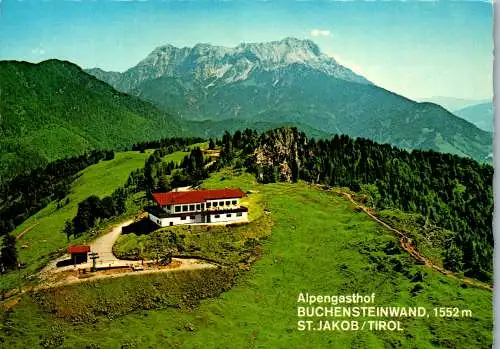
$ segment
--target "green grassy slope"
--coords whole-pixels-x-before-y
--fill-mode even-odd
[[[55,60],[50,60],[36,64],[13,61],[0,61],[0,80],[2,84],[2,97],[0,101],[0,112],[2,116],[0,123],[0,179],[4,176],[12,176],[26,169],[31,169],[56,159],[77,154],[91,148],[116,148],[128,146],[139,141],[177,135],[181,132],[177,121],[146,102],[116,91],[112,87],[88,74],[72,63]]]
[[[262,207],[268,210],[274,222],[271,237],[263,245],[263,256],[240,281],[238,285],[218,298],[205,301],[196,309],[170,309],[133,313],[114,320],[102,319],[94,324],[74,326],[54,320],[50,315],[41,312],[33,302],[25,300],[10,313],[9,326],[16,329],[5,340],[8,348],[23,348],[38,345],[40,339],[57,333],[59,339],[64,338],[64,347],[83,348],[92,343],[98,344],[100,348],[117,348],[125,344],[135,348],[417,348],[489,348],[492,342],[492,296],[491,292],[462,285],[458,282],[416,263],[400,249],[394,249],[398,239],[362,213],[355,210],[353,205],[342,197],[312,188],[305,184],[278,184],[258,185],[250,174],[235,176],[226,170],[213,176],[203,184],[206,188],[239,186],[244,190],[256,190],[260,198]],[[297,330],[297,297],[300,292],[315,294],[376,294],[375,306],[424,306],[431,312],[433,307],[458,307],[472,310],[472,318],[441,319],[432,317],[420,319],[401,319],[404,330],[400,332],[301,332]]]
[[[69,196],[69,203],[57,210],[57,203],[53,202],[16,228],[11,234],[18,235],[31,227],[33,228],[18,241],[19,260],[27,264],[26,273],[31,273],[43,266],[53,254],[53,252],[66,247],[68,243],[66,237],[62,232],[66,220],[71,219],[75,216],[79,202],[92,195],[103,197],[111,194],[115,189],[124,184],[131,171],[143,166],[148,154],[135,152],[116,153],[115,159],[108,161],[102,161],[83,170],[73,184]],[[2,278],[1,285],[7,280],[8,276]]]
[[[58,209],[57,203],[53,202],[19,226],[11,233],[17,236],[27,229],[31,228],[18,242],[19,260],[27,264],[27,268],[23,271],[23,275],[29,275],[40,268],[55,255],[56,251],[67,248],[68,243],[66,237],[62,232],[66,220],[71,219],[75,216],[79,202],[92,195],[103,197],[110,195],[114,190],[125,183],[131,171],[144,166],[145,161],[151,152],[140,153],[135,151],[131,152],[116,153],[115,159],[108,161],[102,161],[83,170],[72,184],[71,193],[67,196],[69,203]],[[15,286],[16,272],[12,272],[1,277],[0,288],[4,289]],[[182,152],[176,152],[165,156],[166,161],[179,161],[188,153]],[[86,238],[85,236],[75,241],[71,239],[72,244]],[[65,202],[66,198],[60,201]]]

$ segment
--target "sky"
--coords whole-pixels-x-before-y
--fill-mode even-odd
[[[491,98],[493,91],[493,12],[491,3],[478,1],[344,1],[302,0],[291,1],[273,0],[144,0],[140,1],[84,0],[63,1],[51,0],[0,0],[0,60],[23,60],[34,62],[55,58],[72,61],[84,68],[98,67],[106,70],[123,71],[135,65],[156,47],[168,43],[178,47],[193,46],[199,42],[232,47],[242,42],[266,42],[291,37],[313,40],[322,51],[381,87],[416,100],[437,96],[482,100]]]

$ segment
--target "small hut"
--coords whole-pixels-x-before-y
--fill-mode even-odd
[[[84,263],[88,261],[88,253],[91,251],[90,246],[86,245],[74,245],[76,246],[72,246],[68,247],[67,252],[71,255],[71,259],[75,265],[77,264]]]

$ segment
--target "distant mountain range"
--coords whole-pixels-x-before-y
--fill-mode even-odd
[[[488,102],[492,102],[489,100],[471,99],[457,98],[453,97],[437,96],[432,97],[424,98],[417,100],[420,102],[429,102],[437,104],[452,112],[472,106]]]
[[[10,61],[0,61],[1,96],[0,101],[0,180],[60,158],[75,155],[91,148],[113,148],[131,146],[134,142],[181,134],[181,126],[178,121],[150,104],[139,99],[117,91],[107,84],[86,73],[79,67],[69,62],[50,60],[38,64]]]
[[[493,132],[494,119],[493,104],[492,100],[484,99],[486,100],[472,100],[449,97],[429,97],[420,101],[426,101],[438,104],[442,106],[454,114],[466,120],[481,129],[488,132]]]
[[[86,71],[120,90],[152,102],[163,110],[184,120],[203,120],[239,122],[250,127],[255,123],[274,125],[297,123],[323,134],[343,133],[356,137],[363,137],[405,148],[431,149],[472,157],[480,161],[487,161],[492,149],[492,135],[478,128],[434,103],[418,103],[379,87],[322,53],[317,45],[311,41],[288,38],[283,40],[264,43],[247,43],[231,48],[201,44],[191,47],[177,48],[170,45],[159,46],[137,65],[122,73],[91,69]],[[198,124],[193,122],[193,132],[199,132]]]
[[[481,129],[489,132],[493,132],[494,124],[494,117],[493,104],[490,100],[490,102],[483,103],[466,107],[462,109],[454,111],[456,115],[472,123]]]
[[[210,137],[248,127],[261,131],[275,127],[296,125],[310,136],[327,139],[337,132],[367,138],[405,148],[433,149],[472,157],[480,161],[490,161],[492,142],[491,135],[433,103],[418,103],[380,88],[322,53],[312,41],[288,38],[281,41],[241,45],[229,48],[200,44],[192,48],[178,48],[168,45],[157,48],[140,63],[123,73],[90,69],[88,74],[73,63],[51,60],[36,64],[12,61],[0,61],[1,96],[0,101],[0,180],[59,158],[75,155],[91,148],[122,148],[143,140],[179,135],[189,135]]]

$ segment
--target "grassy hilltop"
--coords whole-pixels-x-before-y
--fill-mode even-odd
[[[262,241],[262,256],[249,272],[241,272],[233,288],[217,297],[204,300],[197,306],[176,308],[165,305],[160,294],[148,304],[148,310],[127,311],[127,303],[119,302],[120,297],[136,294],[151,300],[150,294],[166,288],[165,283],[172,282],[172,278],[166,275],[148,280],[141,277],[126,277],[119,280],[66,287],[59,292],[40,297],[26,297],[7,316],[0,340],[5,348],[34,348],[43,344],[47,347],[75,348],[327,348],[489,348],[492,343],[492,292],[463,285],[417,263],[399,247],[397,238],[373,221],[343,197],[303,184],[258,184],[252,175],[224,169],[207,179],[202,186],[208,188],[237,186],[253,192],[248,197],[257,200],[262,214],[271,216],[272,226],[270,237]],[[300,292],[327,294],[376,293],[375,306],[424,306],[431,314],[431,318],[415,319],[401,319],[404,332],[301,332],[297,330],[297,297]],[[43,299],[71,304],[74,295],[84,298],[93,310],[101,304],[108,304],[112,294],[117,316],[104,312],[96,315],[96,322],[75,325],[59,317],[56,308],[52,315],[43,310],[48,305],[39,303]],[[472,318],[433,318],[432,307],[455,307],[472,310]],[[176,282],[182,282],[180,275]]]

